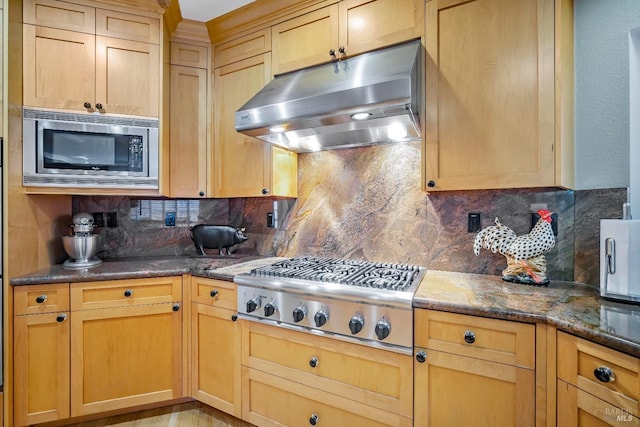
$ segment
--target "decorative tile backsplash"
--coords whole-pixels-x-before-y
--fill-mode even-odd
[[[246,228],[250,240],[233,248],[236,252],[286,257],[304,254],[417,264],[433,269],[499,275],[506,264],[503,256],[484,250],[476,258],[472,249],[475,233],[467,233],[468,212],[481,213],[481,227],[492,225],[496,216],[519,235],[528,233],[531,226],[531,213],[543,206],[558,214],[556,246],[547,253],[548,275],[551,280],[574,280],[598,286],[599,280],[599,218],[621,218],[623,203],[626,199],[626,189],[576,191],[557,189],[533,189],[444,192],[426,194],[420,190],[420,143],[396,143],[386,145],[304,154],[299,155],[299,197],[294,200],[275,200],[268,198],[207,199],[186,200],[115,197],[77,196],[73,198],[73,212],[117,212],[117,226],[96,229],[103,235],[104,249],[102,256],[111,258],[168,255],[195,255],[195,249],[189,235],[189,227],[198,223],[229,225]],[[267,213],[277,213],[278,225],[275,229],[267,227]],[[167,226],[167,213],[175,212],[175,226]]]

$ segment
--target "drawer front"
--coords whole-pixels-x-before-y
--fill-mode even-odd
[[[558,377],[581,390],[585,391],[638,417],[640,413],[640,407],[638,403],[640,392],[640,366],[638,358],[625,354],[563,332],[558,332],[558,343],[557,347],[558,357]]]
[[[420,309],[416,309],[414,318],[415,322],[415,346],[503,363],[530,368],[535,368],[535,325],[517,322]]]
[[[611,426],[640,427],[640,419],[630,414],[628,410],[616,407],[596,397],[565,382],[560,380],[558,383],[557,406],[557,418],[559,426],[591,426],[596,425]]]
[[[71,311],[79,310],[142,305],[148,304],[173,302],[182,300],[182,277],[164,277],[140,279],[71,283]]]
[[[23,286],[18,286],[13,288],[14,302],[14,315],[34,314],[43,313],[69,311],[69,283],[62,283],[60,284],[33,285]]]
[[[337,427],[365,426],[369,427],[388,426],[409,427],[413,425],[412,419],[383,411],[379,408],[348,400],[318,389],[256,370],[243,367],[242,378],[242,403],[243,419],[260,426],[294,426],[315,425]]]
[[[242,364],[249,367],[300,383],[307,384],[357,402],[365,402],[369,405],[394,413],[412,418],[413,380],[412,355],[405,355],[309,334],[251,321],[243,321],[242,330]]]
[[[237,299],[235,283],[227,281],[195,277],[191,277],[191,283],[192,301],[195,302],[227,309],[237,311]]]

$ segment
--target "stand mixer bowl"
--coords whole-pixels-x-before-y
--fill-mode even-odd
[[[85,235],[62,236],[62,240],[64,249],[71,259],[66,261],[64,264],[65,267],[74,268],[84,268],[100,264],[103,261],[95,256],[100,246],[101,240],[101,236],[97,234],[89,234]]]

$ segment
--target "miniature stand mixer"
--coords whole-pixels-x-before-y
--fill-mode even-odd
[[[71,259],[68,260],[63,263],[64,268],[86,268],[96,266],[102,263],[102,260],[95,256],[100,245],[101,239],[100,235],[92,233],[94,226],[95,228],[93,215],[86,213],[79,213],[73,216],[73,223],[71,227],[73,231],[73,236],[62,236],[64,249]]]

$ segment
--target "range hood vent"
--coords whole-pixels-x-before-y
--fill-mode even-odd
[[[237,131],[298,152],[308,152],[420,139],[419,105],[421,86],[421,44],[418,40],[349,58],[277,76],[235,113],[235,126]]]

